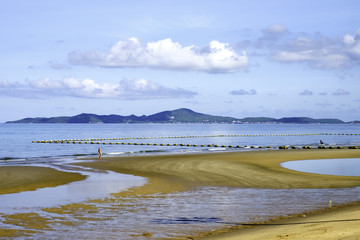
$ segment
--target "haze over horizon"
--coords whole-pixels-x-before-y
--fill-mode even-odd
[[[187,1],[140,0],[130,1],[73,1],[16,0],[0,2],[1,37],[0,80],[0,106],[2,111],[0,123],[30,117],[72,116],[82,113],[129,115],[147,115],[180,108],[188,108],[201,113],[239,118],[252,117],[270,117],[274,118],[291,117],[331,118],[347,121],[360,120],[360,92],[359,88],[360,72],[360,2],[356,0],[331,1],[303,1],[265,0]]]

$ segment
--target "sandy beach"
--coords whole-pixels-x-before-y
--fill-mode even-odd
[[[281,162],[296,160],[344,158],[360,158],[360,151],[349,149],[324,149],[300,150],[282,150],[196,154],[159,155],[155,156],[106,157],[100,160],[77,163],[82,166],[141,176],[148,178],[148,183],[141,187],[135,187],[120,193],[113,193],[115,197],[134,196],[156,193],[168,193],[188,190],[197,186],[225,186],[249,188],[268,188],[277,189],[300,188],[343,188],[360,186],[360,177],[336,176],[313,174],[294,171],[280,167]],[[273,225],[236,226],[220,231],[205,232],[195,236],[187,236],[191,239],[285,239],[360,239],[360,232],[358,227],[360,216],[360,204],[354,204],[350,206],[338,207],[304,214],[287,219],[275,219],[269,223]],[[42,187],[64,184],[68,182],[80,180],[82,176],[76,174],[60,172],[50,168],[24,167],[2,167],[0,194],[36,189]],[[12,236],[9,231],[1,229],[0,236]]]

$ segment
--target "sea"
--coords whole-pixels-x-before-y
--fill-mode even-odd
[[[176,153],[216,151],[233,151],[256,150],[269,147],[276,149],[280,146],[294,146],[301,147],[305,146],[318,147],[321,140],[326,146],[341,146],[360,145],[360,124],[0,124],[0,161],[5,162],[24,160],[31,162],[40,158],[44,160],[72,156],[91,156],[97,154],[97,149],[101,147],[104,155],[143,154]]]
[[[61,171],[76,172],[87,176],[86,180],[51,188],[44,188],[33,191],[0,195],[0,228],[13,229],[29,229],[24,225],[14,223],[13,214],[34,213],[50,221],[49,228],[38,229],[28,236],[19,236],[14,239],[62,239],[66,238],[89,239],[183,239],[205,232],[209,232],[249,223],[263,221],[279,216],[287,216],[304,212],[352,202],[360,200],[360,188],[328,189],[257,189],[226,187],[203,186],[186,191],[167,194],[160,193],[138,197],[117,198],[112,195],[130,188],[146,184],[146,178],[107,171],[97,171],[73,165],[74,162],[85,161],[89,157],[97,157],[98,148],[102,149],[104,157],[112,156],[148,155],[240,151],[272,151],[283,147],[294,148],[310,147],[343,148],[360,145],[360,124],[0,124],[0,166],[29,166],[50,167]],[[96,211],[80,211],[61,214],[47,211],[43,208],[60,207],[69,204],[90,204],[96,206]],[[360,158],[356,167],[349,167],[360,173]]]

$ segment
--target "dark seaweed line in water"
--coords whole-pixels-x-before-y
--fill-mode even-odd
[[[159,224],[184,224],[205,223],[214,223],[225,224],[234,225],[255,226],[266,226],[287,225],[296,225],[309,224],[322,223],[343,222],[360,221],[360,219],[346,219],[338,220],[316,221],[307,222],[287,223],[243,223],[229,222],[225,222],[221,221],[222,219],[214,217],[209,218],[203,217],[195,217],[191,218],[181,217],[177,217],[179,218],[163,219],[155,219],[151,221],[151,222]]]

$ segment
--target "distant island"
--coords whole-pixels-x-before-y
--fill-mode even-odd
[[[206,114],[198,113],[186,108],[181,108],[176,110],[160,112],[146,117],[146,115],[138,116],[132,115],[128,116],[114,115],[116,114],[106,115],[101,115],[85,113],[70,117],[66,116],[45,118],[44,117],[26,118],[19,120],[5,122],[8,123],[54,123],[52,124],[61,123],[68,123],[72,124],[77,123],[90,123],[94,124],[107,123],[225,123],[240,124],[263,123],[280,123],[278,124],[286,123],[309,124],[334,124],[355,123],[359,123],[359,121],[347,122],[337,119],[316,119],[305,117],[287,117],[278,119],[265,117],[249,117],[241,119],[231,117],[215,116]]]

